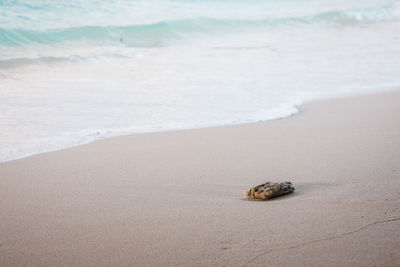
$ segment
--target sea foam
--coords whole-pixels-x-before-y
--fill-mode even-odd
[[[382,0],[288,1],[231,0],[225,1],[168,1],[151,0],[147,1],[62,1],[0,1],[0,161],[6,161],[40,153],[87,143],[107,137],[125,134],[205,127],[270,120],[290,116],[298,112],[296,106],[309,100],[390,90],[400,87],[399,12],[399,1]]]

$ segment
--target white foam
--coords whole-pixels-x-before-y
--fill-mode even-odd
[[[32,59],[49,56],[76,59],[49,63],[22,64],[17,67],[0,69],[0,161],[6,161],[41,153],[83,144],[111,136],[134,133],[195,128],[269,120],[286,117],[297,113],[296,105],[314,99],[378,92],[400,87],[400,51],[397,44],[400,37],[398,20],[381,23],[371,23],[364,25],[337,26],[321,25],[285,25],[275,28],[258,27],[252,30],[219,35],[204,34],[171,46],[147,48],[130,47],[112,44],[96,47],[83,43],[78,46],[67,44],[53,46],[10,48],[6,59],[18,57]],[[300,11],[306,13],[311,10],[304,8]],[[343,0],[341,9],[347,5]],[[330,10],[324,6],[321,10]]]

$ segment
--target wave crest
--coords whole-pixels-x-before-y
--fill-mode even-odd
[[[304,17],[288,17],[269,19],[249,20],[205,18],[200,18],[163,21],[157,23],[151,24],[120,26],[87,26],[56,29],[50,29],[46,31],[39,31],[24,29],[4,29],[0,28],[0,46],[20,46],[32,44],[53,44],[67,42],[83,41],[103,44],[104,43],[121,43],[124,45],[136,47],[152,47],[165,46],[182,39],[189,38],[194,35],[213,34],[219,34],[223,32],[230,32],[246,30],[250,30],[254,28],[273,27],[285,25],[295,26],[300,24],[304,25],[317,24],[340,25],[349,25],[378,22],[393,20],[397,20],[396,7],[392,5],[384,7],[358,10],[336,11],[326,12]]]

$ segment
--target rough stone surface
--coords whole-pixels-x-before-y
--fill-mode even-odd
[[[286,182],[278,183],[266,182],[266,183],[250,188],[246,193],[249,199],[256,200],[267,200],[276,197],[294,192],[295,189],[291,182],[290,182],[284,181]]]

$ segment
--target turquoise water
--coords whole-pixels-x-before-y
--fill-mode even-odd
[[[288,116],[297,113],[296,105],[312,99],[358,94],[394,89],[400,87],[400,2],[396,0],[322,0],[266,0],[172,1],[151,0],[147,1],[0,1],[0,162],[85,143],[109,136],[131,133],[202,127],[274,119]]]
[[[311,24],[348,25],[381,21],[390,20],[395,18],[393,11],[395,11],[394,5],[386,5],[379,8],[370,8],[342,11],[330,11],[309,15],[288,17],[266,18],[252,19],[251,17],[246,19],[195,17],[197,18],[185,18],[172,20],[159,21],[147,24],[123,25],[105,25],[101,26],[91,25],[87,25],[42,29],[21,28],[1,29],[1,35],[0,44],[3,46],[21,46],[33,44],[56,44],[66,42],[89,42],[93,44],[109,44],[122,42],[126,45],[132,47],[153,47],[170,45],[177,41],[191,38],[197,34],[223,34],[240,30],[248,30],[264,28],[271,28],[284,25],[294,27],[298,24]]]

